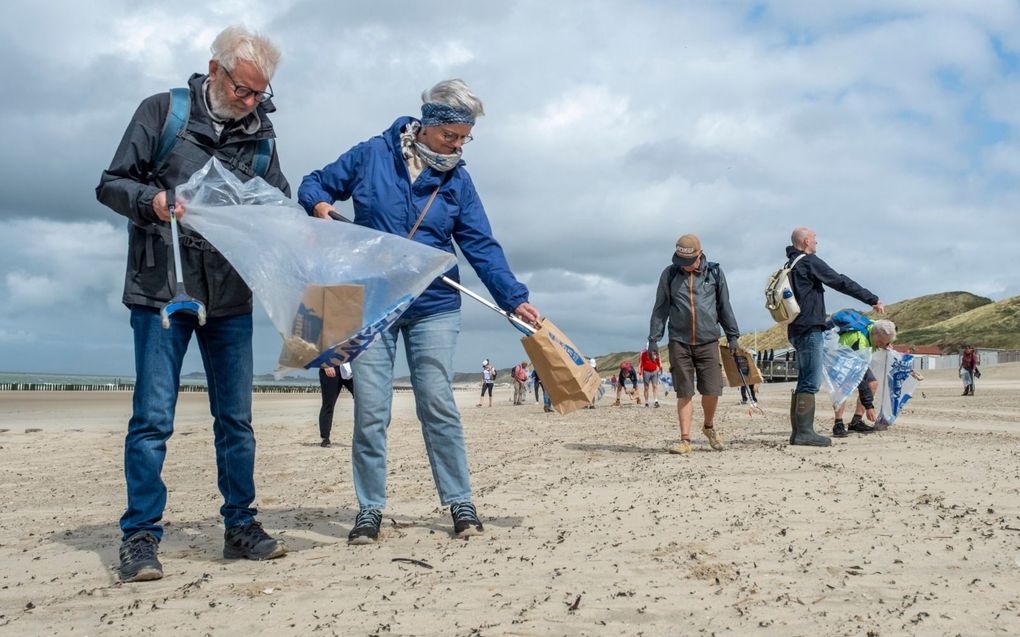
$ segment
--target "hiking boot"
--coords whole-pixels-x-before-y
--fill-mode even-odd
[[[667,449],[668,453],[672,454],[681,455],[686,455],[691,453],[692,449],[690,441],[682,440],[677,444],[672,446]]]
[[[159,541],[150,531],[138,531],[122,542],[119,551],[120,566],[119,573],[121,582],[131,582],[157,580],[163,578],[163,571],[162,566],[157,557]]]
[[[791,397],[791,408],[790,415],[792,430],[790,445],[826,447],[832,444],[830,438],[817,434],[814,430],[815,395],[808,393],[794,393]]]
[[[282,556],[287,552],[284,544],[267,534],[263,529],[261,523],[253,520],[247,524],[226,529],[224,535],[224,545],[223,554],[225,559],[238,559],[263,560],[272,559]]]
[[[841,419],[835,421],[834,426],[832,432],[833,437],[840,438],[844,438],[848,436],[846,425],[844,423]]]
[[[356,545],[369,544],[375,543],[378,539],[381,523],[381,511],[378,509],[363,509],[357,514],[354,525],[348,536],[348,543]]]
[[[454,524],[454,533],[457,538],[465,538],[483,533],[484,529],[483,525],[478,516],[474,505],[470,502],[452,504],[450,509]]]
[[[712,449],[719,451],[723,450],[723,445],[714,427],[703,427],[703,432],[707,439]]]
[[[320,447],[327,448],[331,446],[331,442],[329,438],[323,438],[320,444]]]
[[[875,432],[875,429],[864,422],[863,419],[855,415],[852,419],[848,427],[849,431],[867,434]]]

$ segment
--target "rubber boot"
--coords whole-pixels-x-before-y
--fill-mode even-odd
[[[791,400],[791,416],[792,434],[790,440],[790,445],[796,445],[826,447],[832,444],[830,438],[817,434],[814,430],[815,395],[806,393],[794,393]]]

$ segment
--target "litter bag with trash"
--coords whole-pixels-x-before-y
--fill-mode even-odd
[[[350,362],[376,340],[437,277],[456,265],[455,255],[396,236],[356,225],[311,217],[300,206],[259,177],[243,183],[214,158],[174,192],[186,209],[181,223],[199,233],[227,259],[252,290],[284,341],[277,370],[326,367]]]
[[[878,408],[876,424],[892,425],[911,397],[918,384],[918,379],[913,373],[913,356],[886,349],[875,352],[871,364],[871,368],[878,381],[878,390],[876,391],[875,402]]]
[[[871,359],[870,349],[854,350],[839,342],[839,333],[834,329],[823,332],[823,375],[834,408],[838,408],[856,389],[866,373]]]

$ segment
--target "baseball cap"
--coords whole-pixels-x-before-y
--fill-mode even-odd
[[[685,234],[678,239],[676,243],[676,254],[678,265],[685,266],[693,265],[702,254],[702,248],[699,238],[693,234]]]

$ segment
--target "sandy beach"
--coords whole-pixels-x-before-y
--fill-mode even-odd
[[[268,530],[285,539],[291,553],[268,563],[225,561],[206,394],[183,394],[163,476],[170,489],[161,554],[166,576],[161,581],[121,585],[116,580],[119,517],[123,511],[122,438],[130,412],[130,393],[0,392],[0,601],[0,634],[5,635],[441,635],[1016,635],[1020,627],[1020,364],[985,368],[975,397],[964,397],[954,369],[931,372],[900,420],[889,432],[837,440],[828,450],[788,447],[789,384],[765,385],[760,396],[768,415],[749,416],[735,389],[726,390],[717,419],[727,450],[712,452],[697,427],[692,455],[668,456],[663,448],[678,437],[673,395],[661,409],[611,406],[612,399],[565,417],[543,413],[540,403],[513,407],[504,388],[491,408],[475,408],[475,391],[459,391],[477,505],[488,533],[465,541],[452,539],[449,513],[438,504],[410,393],[397,393],[390,435],[389,504],[379,545],[351,547],[345,541],[357,507],[350,478],[351,399],[345,392],[338,403],[332,449],[317,446],[318,395],[260,394],[255,397],[260,518]],[[831,427],[826,395],[819,394],[817,424]]]

